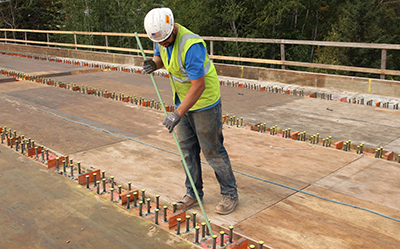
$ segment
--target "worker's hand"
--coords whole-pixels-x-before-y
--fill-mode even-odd
[[[149,74],[156,70],[157,68],[157,66],[155,62],[151,59],[146,59],[145,61],[144,59],[143,65],[142,63],[144,73]]]
[[[163,123],[169,131],[171,133],[176,125],[178,124],[181,118],[181,115],[175,110],[174,112],[168,115],[165,119]]]

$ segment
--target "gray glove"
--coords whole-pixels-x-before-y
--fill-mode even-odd
[[[163,123],[169,131],[169,133],[171,133],[176,125],[178,124],[182,116],[175,110],[174,112],[168,115],[165,119]]]
[[[143,72],[147,74],[149,74],[156,70],[157,69],[157,65],[156,64],[152,59],[148,59],[144,60],[142,65],[143,67]]]

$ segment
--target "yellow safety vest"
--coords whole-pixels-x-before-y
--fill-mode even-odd
[[[198,35],[193,33],[181,25],[178,24],[179,30],[174,43],[170,61],[168,61],[167,49],[164,47],[158,44],[161,58],[165,67],[169,73],[171,86],[173,91],[173,99],[175,104],[175,96],[176,94],[182,103],[191,86],[191,83],[186,71],[185,64],[185,57],[188,50],[193,44],[201,43],[206,47],[204,40]],[[205,89],[196,103],[190,109],[190,111],[198,110],[209,106],[216,103],[220,98],[220,85],[215,67],[207,53],[204,63]]]

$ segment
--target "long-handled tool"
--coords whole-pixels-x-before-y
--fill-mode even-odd
[[[206,214],[197,190],[192,177],[189,170],[185,159],[178,141],[175,131],[173,129],[172,133],[176,144],[184,166],[185,171],[189,179],[198,203],[199,203],[200,208],[204,217],[205,221],[210,232],[211,236],[214,235],[209,221]],[[168,115],[163,101],[156,82],[153,73],[150,73],[150,76],[156,91],[163,110],[166,117]],[[138,44],[140,48],[144,60],[146,60],[146,56],[139,38],[137,32],[135,32],[135,36]]]

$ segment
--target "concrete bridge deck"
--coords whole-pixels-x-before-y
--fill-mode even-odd
[[[354,150],[348,152],[305,142],[292,140],[229,125],[224,125],[225,144],[231,159],[239,187],[240,203],[236,211],[228,216],[216,215],[213,210],[220,197],[216,180],[209,166],[204,164],[205,197],[204,207],[212,224],[225,228],[233,224],[235,233],[255,241],[262,240],[271,248],[398,248],[400,241],[400,200],[400,163],[374,158],[370,155],[356,154]],[[87,168],[105,170],[108,176],[115,176],[116,181],[124,186],[130,181],[135,188],[145,189],[149,196],[160,195],[161,203],[168,204],[179,199],[183,195],[184,174],[173,138],[161,125],[164,115],[162,111],[133,104],[76,92],[26,80],[17,81],[11,77],[0,76],[0,126],[6,126],[61,155],[67,155]],[[353,144],[363,143],[372,148],[382,146],[389,151],[400,152],[399,111],[320,99],[257,91],[249,89],[221,86],[223,113],[243,118],[246,123],[266,123],[268,128],[276,124],[281,128],[302,131],[306,130],[308,135],[319,133],[321,138],[331,136],[335,140],[352,140]],[[143,98],[149,100],[157,98],[149,76],[115,71],[101,71],[73,65],[0,55],[0,68],[21,72],[31,75],[45,75],[49,78],[91,87]],[[155,77],[167,106],[171,102],[171,92],[167,78]],[[2,168],[0,182],[3,196],[15,195],[7,190],[9,185],[1,179],[8,176],[7,169]],[[2,234],[13,236],[12,226],[1,226]],[[22,192],[20,197],[30,199],[30,203],[34,203],[36,197]],[[21,227],[22,233],[30,233],[31,227]],[[328,201],[333,200],[357,206],[353,207]],[[72,240],[66,247],[79,248]],[[23,210],[16,209],[16,215],[21,217]],[[374,211],[390,217],[385,217],[367,210]],[[201,214],[200,209],[189,210]],[[54,185],[61,184],[55,179]],[[0,158],[5,159],[3,151]]]

